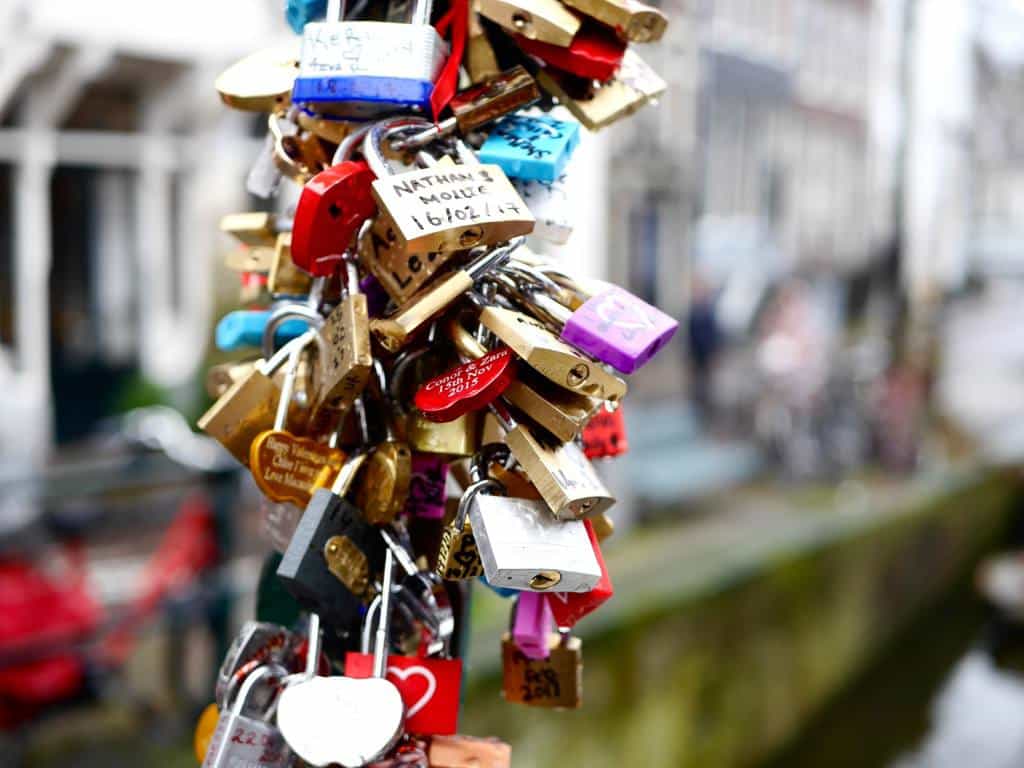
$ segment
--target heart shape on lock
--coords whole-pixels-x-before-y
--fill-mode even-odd
[[[502,394],[515,377],[515,356],[508,347],[499,347],[476,360],[464,363],[422,384],[416,393],[414,399],[415,405],[427,419],[436,422],[446,422],[451,421],[471,411],[482,409]]]
[[[361,766],[378,758],[391,749],[401,735],[404,718],[404,707],[400,693],[394,684],[384,678],[316,677],[287,687],[280,696],[277,714],[277,725],[291,748],[303,760],[313,766],[325,766],[334,762],[349,768]]]
[[[386,674],[405,681],[414,676],[421,677],[426,680],[427,686],[423,695],[413,704],[409,706],[406,716],[411,719],[426,706],[432,700],[437,688],[437,680],[433,673],[424,666],[416,666],[403,668],[388,666]]]

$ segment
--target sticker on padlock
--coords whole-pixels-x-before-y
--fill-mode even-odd
[[[457,731],[462,668],[462,659],[438,659],[388,655],[385,677],[398,688],[406,707],[405,727],[408,732],[425,735],[451,735]],[[372,674],[373,656],[369,654],[349,652],[345,660],[345,675],[355,678],[367,678]]]
[[[584,428],[581,436],[585,456],[589,459],[610,458],[625,454],[628,450],[628,441],[625,422],[621,406],[616,408],[602,407],[597,411]]]
[[[538,58],[546,64],[579,77],[603,82],[612,78],[620,65],[627,47],[625,43],[610,28],[591,22],[583,24],[568,47],[558,46],[518,36],[517,41],[521,49],[530,55]]]
[[[596,610],[614,595],[613,585],[602,553],[593,521],[587,519],[584,524],[601,572],[600,581],[588,592],[574,593],[552,591],[545,596],[555,622],[559,627],[571,628],[581,619]]]
[[[547,116],[510,115],[498,121],[477,154],[481,162],[497,164],[510,178],[551,182],[559,178],[572,156],[579,143],[579,124],[574,121],[557,120]]]
[[[325,22],[308,22],[304,28],[299,70],[292,96],[294,102],[314,104],[318,111],[353,117],[371,117],[383,111],[401,108],[428,112],[435,81],[446,61],[448,47],[430,23],[432,0],[415,0],[410,4],[411,16],[407,24],[372,21],[343,21],[344,3],[332,0],[328,4]]]

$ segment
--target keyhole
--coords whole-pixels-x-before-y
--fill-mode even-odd
[[[512,15],[512,22],[518,31],[522,31],[532,23],[532,19],[529,14],[522,12],[518,12]]]
[[[329,206],[328,211],[329,215],[333,218],[337,218],[342,215],[342,209],[335,203],[333,203]]]
[[[571,387],[575,387],[580,385],[586,381],[589,377],[589,367],[583,363],[575,365],[568,373],[567,378],[567,384]]]
[[[533,576],[530,580],[529,584],[532,589],[539,590],[545,590],[550,588],[560,582],[561,578],[561,574],[555,571],[542,571]]]

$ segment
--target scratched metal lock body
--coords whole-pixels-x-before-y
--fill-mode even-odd
[[[319,112],[357,118],[371,118],[384,112],[398,109],[427,111],[436,79],[447,58],[448,47],[430,23],[431,1],[415,0],[409,24],[378,21],[343,21],[336,16],[326,21],[305,24],[299,68],[292,95],[293,102],[312,105]]]
[[[556,520],[544,502],[479,494],[470,502],[469,517],[488,582],[497,586],[534,591],[585,592],[590,590],[601,577],[601,571],[583,522]]]

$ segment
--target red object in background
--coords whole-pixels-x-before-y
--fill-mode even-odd
[[[427,419],[436,422],[449,422],[469,412],[484,408],[502,394],[515,376],[515,356],[508,347],[500,347],[478,359],[461,364],[422,384],[414,396],[414,403]]]
[[[584,523],[601,570],[601,578],[591,591],[583,593],[563,593],[553,592],[546,595],[556,623],[560,627],[572,627],[582,618],[595,610],[614,595],[614,591],[598,540],[591,521],[585,519]]]
[[[362,223],[376,212],[376,205],[371,193],[371,182],[376,178],[364,161],[346,161],[318,173],[305,185],[296,208],[292,231],[291,254],[294,264],[315,277],[331,276],[337,270],[340,260]]]
[[[439,659],[388,655],[386,676],[399,690],[406,707],[405,727],[410,732],[422,735],[451,735],[457,732],[462,664],[460,659]],[[368,678],[372,676],[373,654],[347,653],[345,665],[345,675],[356,678]]]
[[[437,119],[440,113],[451,100],[457,88],[459,67],[463,59],[464,48],[468,34],[468,0],[453,0],[448,11],[434,27],[443,38],[451,28],[450,54],[437,79],[431,97],[431,107],[433,118]]]
[[[517,44],[523,51],[540,59],[551,66],[582,78],[604,82],[613,77],[620,65],[626,50],[627,44],[618,38],[614,31],[595,22],[584,22],[568,47],[564,47],[529,39],[521,35],[516,35]]]
[[[628,451],[628,440],[625,423],[621,406],[611,412],[602,406],[585,426],[582,432],[583,450],[588,459],[616,457]]]

